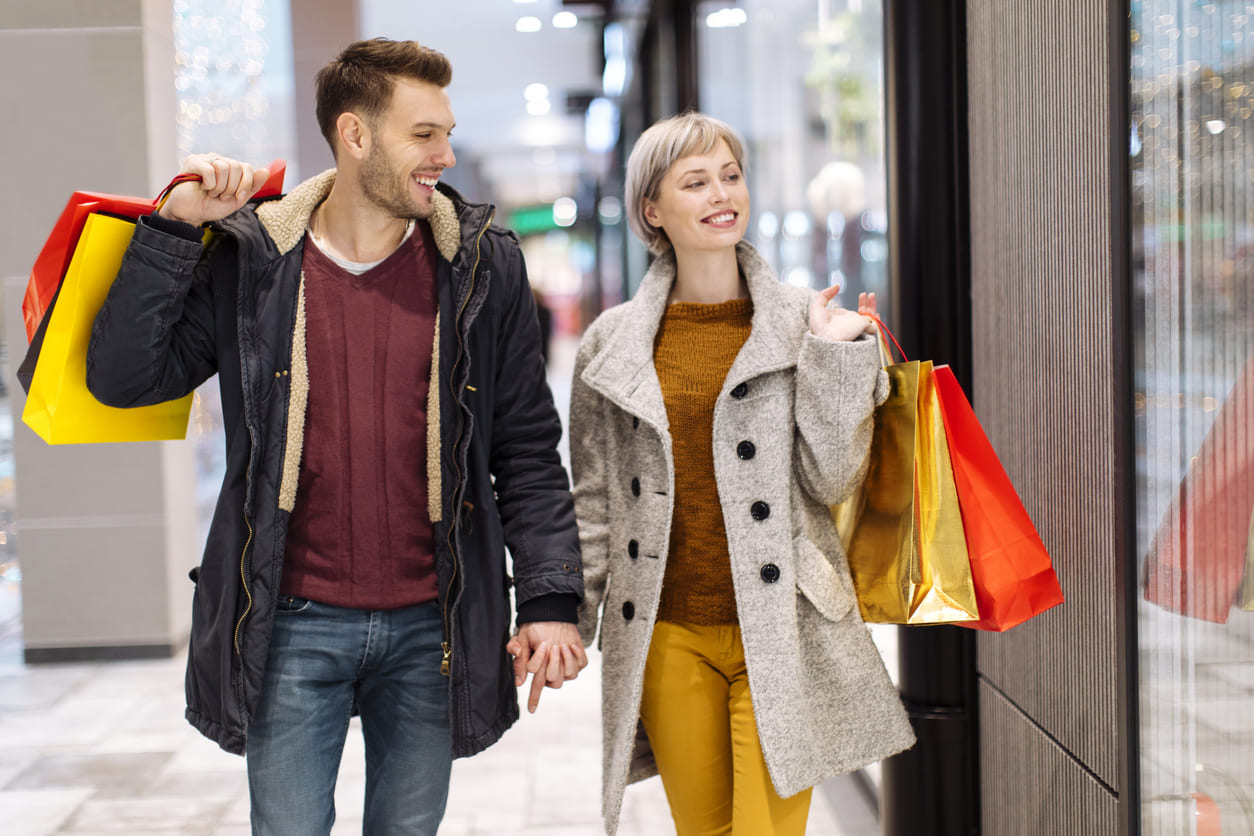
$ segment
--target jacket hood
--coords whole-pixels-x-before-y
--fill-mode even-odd
[[[317,207],[328,196],[336,179],[336,169],[332,168],[301,183],[281,199],[258,204],[255,212],[263,227],[274,242],[281,256],[286,254],[300,242],[308,226],[310,218]],[[461,244],[461,232],[457,209],[452,199],[441,191],[437,191],[432,195],[433,213],[428,219],[438,251],[444,260],[451,263],[456,256]]]

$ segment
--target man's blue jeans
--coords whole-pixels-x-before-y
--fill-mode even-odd
[[[315,836],[329,833],[335,818],[333,795],[354,699],[360,712],[366,759],[366,789],[363,834],[435,834],[445,809],[451,765],[451,751],[447,679],[440,674],[442,622],[436,603],[388,611],[345,609],[289,596],[280,596],[258,710],[248,730],[247,757],[253,833],[262,836]]]

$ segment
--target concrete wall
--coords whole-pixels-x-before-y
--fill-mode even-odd
[[[199,562],[194,447],[191,441],[49,447],[19,420],[25,401],[13,373],[27,348],[20,307],[29,269],[62,207],[75,189],[153,196],[176,169],[173,16],[166,0],[45,0],[0,5],[0,109],[6,129],[0,136],[0,157],[6,161],[6,199],[0,203],[0,275],[3,279],[3,335],[8,348],[5,375],[14,427],[17,556],[22,568],[23,632],[28,661],[166,655],[181,649],[190,625],[191,586],[186,572]]]

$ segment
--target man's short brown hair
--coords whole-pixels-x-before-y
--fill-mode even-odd
[[[340,114],[353,111],[373,126],[388,108],[396,80],[401,78],[433,84],[441,88],[447,87],[452,77],[451,64],[443,54],[413,41],[394,41],[383,37],[352,43],[319,71],[316,77],[316,115],[321,132],[336,154],[336,124]]]

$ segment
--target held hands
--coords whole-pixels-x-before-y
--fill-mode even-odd
[[[269,176],[268,168],[255,169],[246,163],[210,154],[188,156],[179,172],[201,175],[201,182],[192,181],[179,184],[171,192],[159,213],[167,219],[183,221],[197,226],[223,218],[240,208],[264,185]]]
[[[865,332],[873,333],[877,330],[871,316],[877,313],[875,293],[859,293],[857,312],[838,307],[834,308],[828,307],[830,301],[840,289],[840,285],[834,285],[819,292],[812,303],[809,313],[809,324],[811,332],[821,338],[833,341],[852,341]]]
[[[528,712],[535,713],[544,687],[560,688],[565,681],[575,679],[588,662],[576,625],[562,622],[534,622],[521,625],[505,648],[514,658],[515,685],[520,686],[525,682],[528,673],[532,673],[532,683],[528,703]]]

